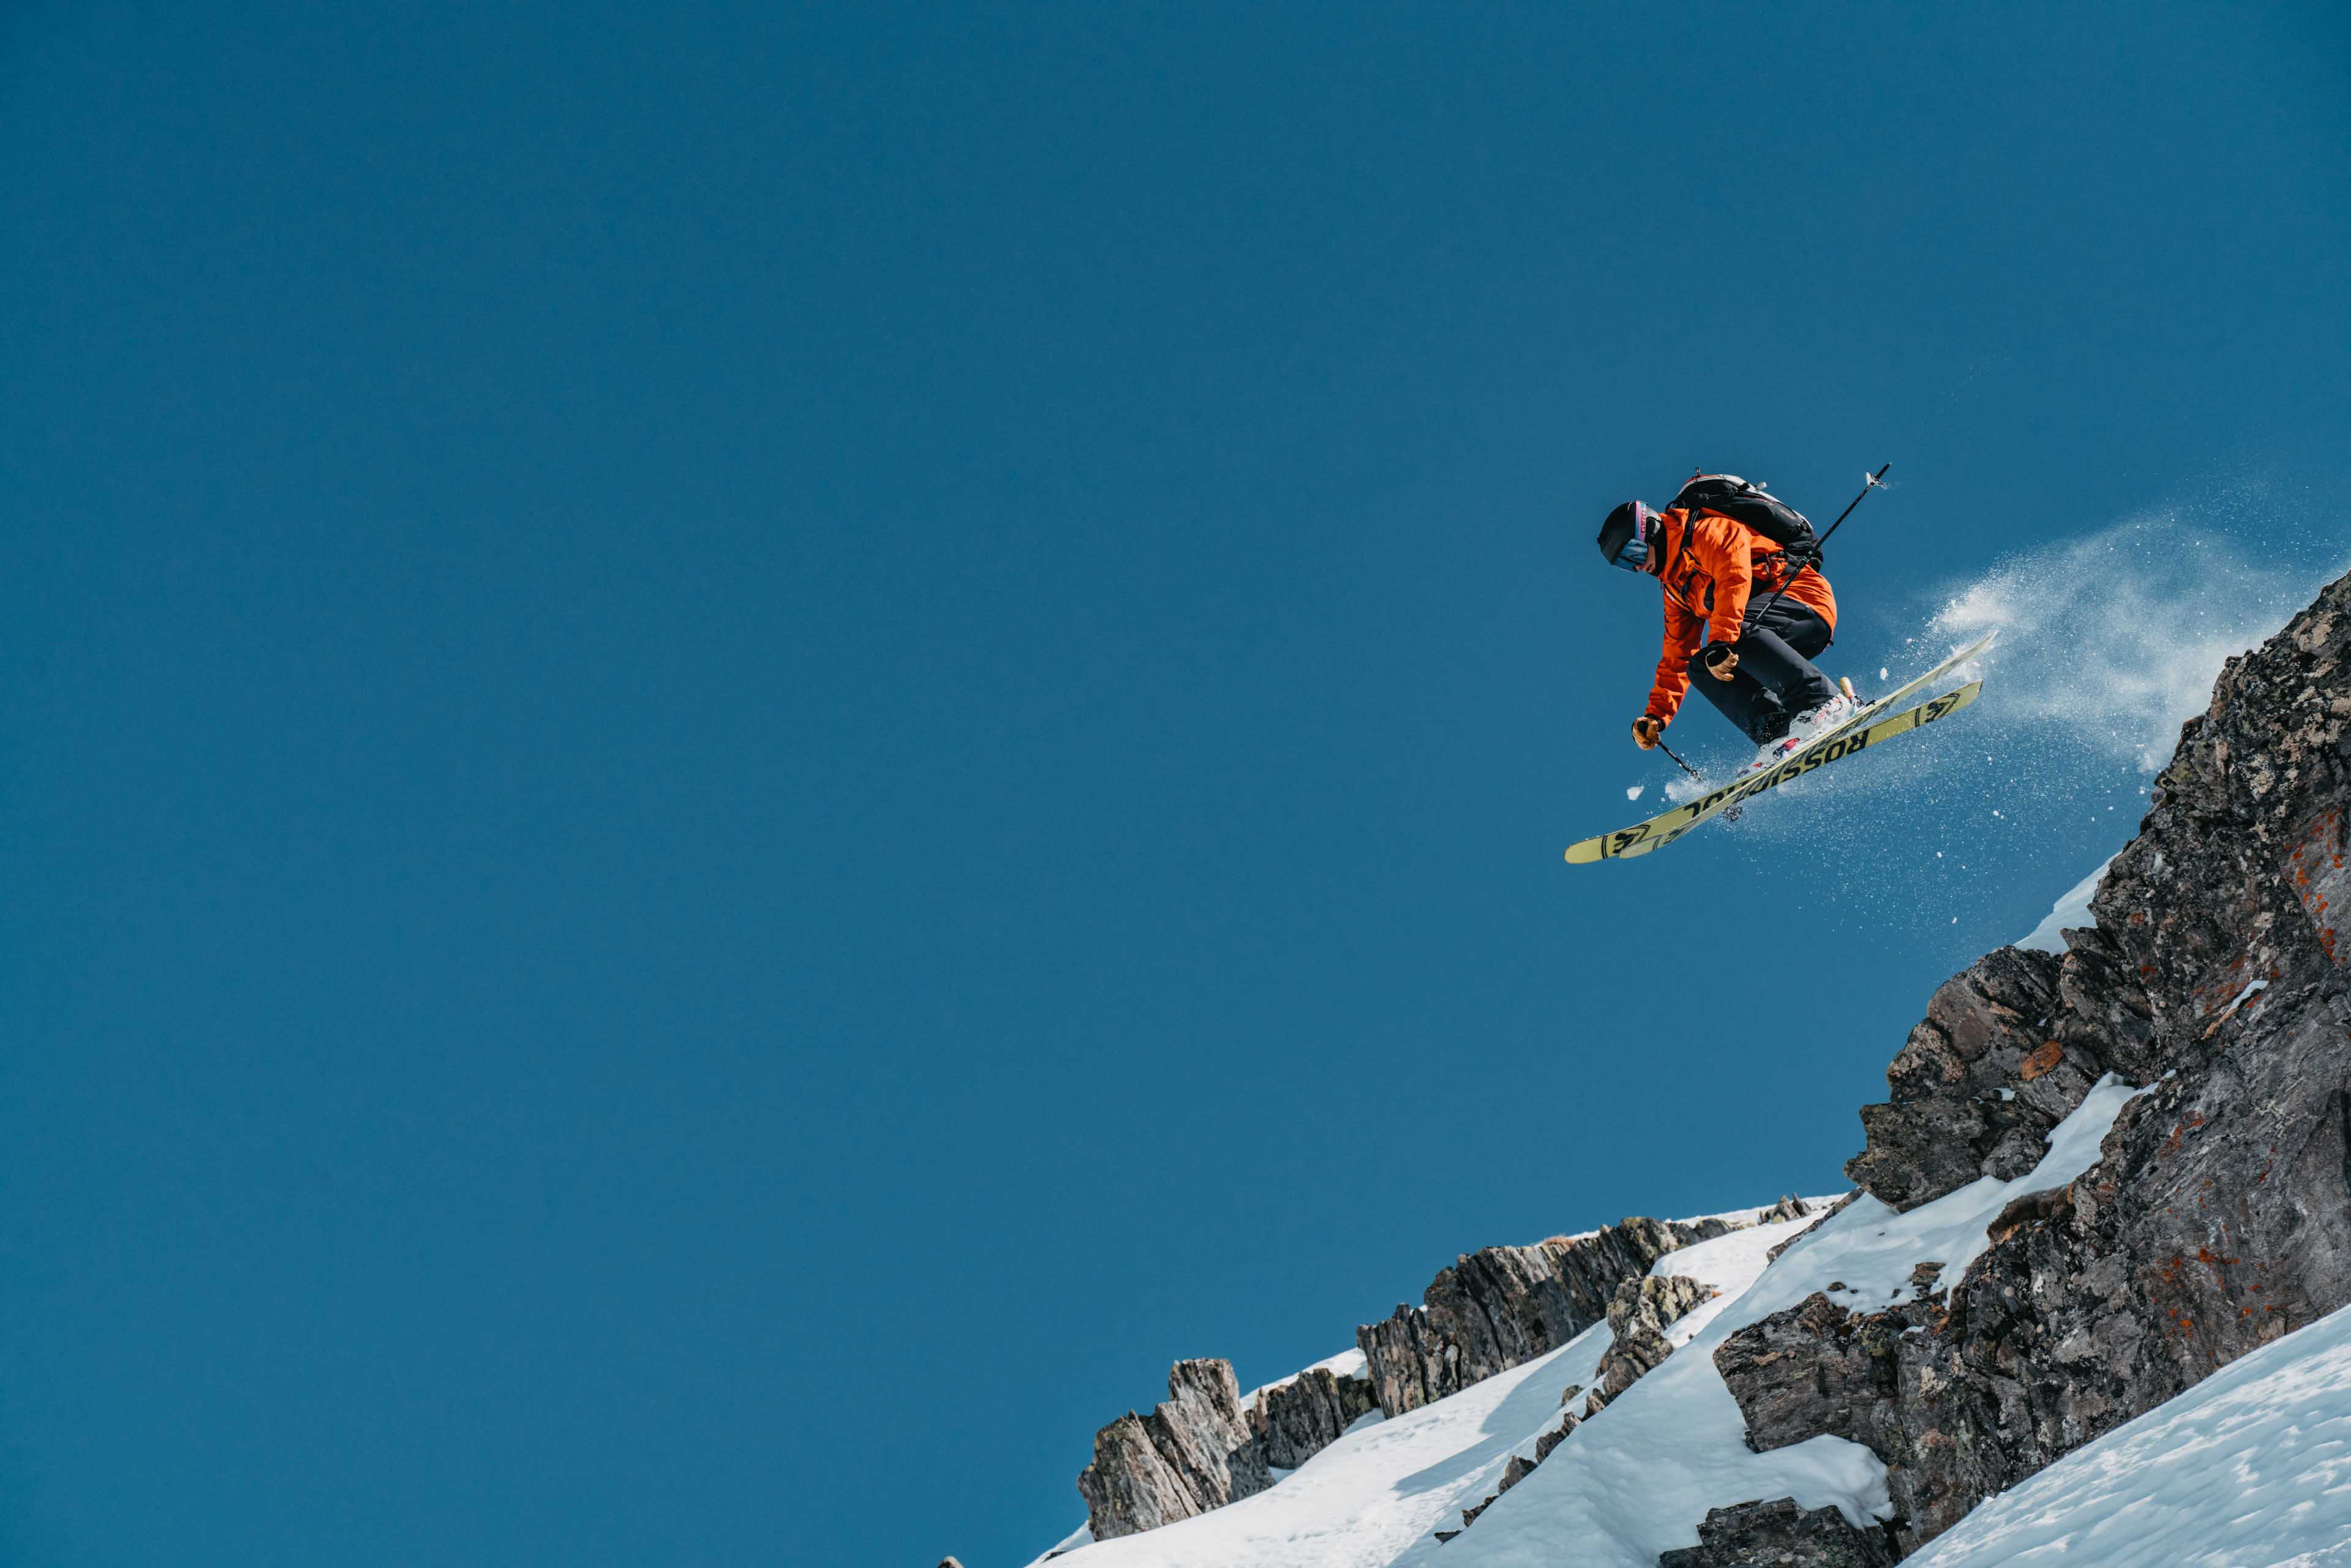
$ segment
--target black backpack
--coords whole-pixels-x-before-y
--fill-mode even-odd
[[[1804,516],[1756,484],[1735,476],[1700,474],[1686,484],[1670,505],[1692,516],[1701,509],[1726,515],[1778,544],[1792,563],[1818,565],[1822,559],[1820,542],[1813,525]]]

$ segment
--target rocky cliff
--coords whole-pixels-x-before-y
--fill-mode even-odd
[[[1646,1276],[1657,1259],[1693,1243],[1727,1233],[1732,1227],[1719,1218],[1686,1223],[1635,1217],[1584,1236],[1552,1238],[1531,1246],[1489,1248],[1459,1258],[1433,1280],[1419,1308],[1401,1304],[1391,1317],[1356,1331],[1381,1409],[1393,1417],[1547,1353],[1603,1320],[1620,1283]],[[1801,1216],[1803,1206],[1791,1198],[1766,1218]]]
[[[1273,1469],[1293,1469],[1377,1406],[1367,1379],[1322,1364],[1259,1390],[1244,1405],[1229,1362],[1209,1359],[1177,1362],[1170,1370],[1170,1398],[1146,1416],[1129,1412],[1096,1433],[1093,1461],[1079,1476],[1078,1486],[1088,1505],[1090,1531],[1095,1541],[1136,1533],[1253,1495],[1273,1483]]]
[[[1170,1397],[1146,1416],[1129,1412],[1097,1432],[1093,1461],[1081,1473],[1077,1484],[1088,1505],[1090,1527],[1096,1541],[1130,1534],[1196,1514],[1262,1490],[1272,1482],[1263,1446],[1246,1416],[1232,1367],[1224,1360],[1199,1359],[1176,1362],[1169,1375]]]
[[[1990,1228],[1991,1246],[1957,1279],[1927,1278],[1924,1299],[1865,1314],[1820,1295],[1741,1330],[1715,1356],[1760,1452],[1827,1432],[1867,1445],[1887,1465],[1897,1548],[1915,1551],[1986,1498],[2192,1385],[2237,1357],[2351,1301],[2351,955],[2335,925],[2351,896],[2344,821],[2351,792],[2351,580],[2346,578],[2258,651],[2228,663],[2206,715],[2189,722],[2136,840],[2115,860],[2091,904],[2095,926],[2065,933],[2065,955],[1999,950],[1943,987],[1889,1070],[1890,1102],[1863,1111],[1867,1148],[1847,1166],[1855,1180],[1897,1210],[1917,1206],[1989,1175],[2011,1181],[2032,1171],[2045,1134],[2105,1073],[2152,1088],[2124,1108],[2090,1169],[2066,1186],[2018,1197]],[[1769,1528],[1794,1528],[1783,1509]]]
[[[1496,1491],[1476,1506],[1462,1510],[1462,1530],[1438,1530],[1433,1533],[1440,1543],[1449,1542],[1471,1527],[1501,1497],[1533,1473],[1571,1434],[1673,1353],[1666,1332],[1696,1307],[1717,1294],[1712,1288],[1686,1277],[1643,1277],[1622,1280],[1605,1311],[1613,1339],[1597,1369],[1602,1385],[1591,1392],[1582,1417],[1570,1409],[1582,1387],[1572,1384],[1561,1396],[1562,1416],[1536,1438],[1531,1455],[1511,1455],[1499,1479]],[[1810,1210],[1800,1201],[1790,1197],[1766,1218],[1801,1218]]]
[[[1801,1218],[1809,1210],[1791,1197],[1750,1220],[1666,1221],[1636,1217],[1590,1234],[1464,1254],[1431,1281],[1421,1307],[1400,1306],[1389,1319],[1357,1329],[1364,1374],[1319,1365],[1261,1390],[1244,1404],[1230,1363],[1212,1359],[1176,1362],[1169,1375],[1170,1398],[1147,1416],[1128,1412],[1096,1433],[1093,1458],[1077,1479],[1095,1541],[1130,1535],[1220,1507],[1270,1487],[1273,1469],[1293,1469],[1374,1408],[1394,1416],[1544,1354],[1605,1319],[1624,1336],[1594,1408],[1661,1360],[1668,1351],[1663,1331],[1705,1297],[1693,1281],[1647,1280],[1650,1266],[1667,1253],[1748,1224]]]

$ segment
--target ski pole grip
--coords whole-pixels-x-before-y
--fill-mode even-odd
[[[1703,663],[1709,671],[1719,669],[1732,652],[1732,644],[1717,643],[1708,646],[1703,655]]]

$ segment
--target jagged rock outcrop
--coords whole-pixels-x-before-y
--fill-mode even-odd
[[[1733,1227],[1714,1219],[1690,1224],[1635,1217],[1583,1237],[1552,1239],[1526,1247],[1493,1247],[1463,1256],[1434,1279],[1420,1308],[1401,1305],[1388,1320],[1358,1328],[1357,1340],[1382,1409],[1391,1417],[1435,1401],[1551,1351],[1602,1320],[1619,1283],[1644,1276],[1659,1257],[1695,1242],[1728,1233]]]
[[[1288,1381],[1259,1391],[1248,1412],[1249,1424],[1262,1446],[1265,1462],[1274,1469],[1293,1469],[1334,1440],[1357,1419],[1379,1407],[1369,1379],[1320,1366],[1309,1369]]]
[[[1843,1212],[1864,1194],[1857,1188],[1838,1198],[1824,1207],[1803,1208],[1799,1199],[1799,1207],[1803,1212],[1797,1217],[1810,1216],[1814,1223],[1774,1245],[1766,1252],[1767,1262],[1775,1262],[1786,1252],[1802,1242],[1829,1219]]]
[[[1666,1331],[1698,1305],[1719,1294],[1712,1287],[1682,1276],[1648,1276],[1622,1282],[1605,1312],[1613,1341],[1599,1364],[1600,1387],[1611,1401],[1673,1353]]]
[[[1659,1568],[1886,1568],[1896,1561],[1896,1550],[1880,1530],[1855,1530],[1834,1506],[1805,1512],[1790,1498],[1769,1502],[1756,1501],[1710,1511],[1699,1527],[1700,1545],[1663,1552]]]
[[[1750,1324],[1718,1345],[1713,1361],[1746,1419],[1748,1445],[1759,1453],[1827,1434],[1863,1443],[1886,1459],[1898,1444],[1900,1381],[1896,1349],[1907,1331],[1927,1322],[1930,1308],[1922,1301],[1867,1315],[1817,1291],[1795,1306]]]
[[[1943,985],[1887,1072],[1892,1102],[1862,1109],[1867,1147],[1844,1167],[1849,1178],[1900,1212],[1941,1197],[1987,1175],[2010,1181],[2029,1172],[2045,1151],[2047,1133],[2081,1103],[2106,1067],[2093,1040],[2084,1040],[2070,1052],[2058,1036],[2060,959],[2052,955],[2004,946]]]
[[[1170,1399],[1146,1416],[1129,1412],[1096,1433],[1092,1460],[1078,1479],[1094,1540],[1113,1539],[1196,1515],[1266,1489],[1275,1469],[1294,1469],[1374,1409],[1397,1415],[1546,1353],[1612,1313],[1612,1303],[1625,1288],[1613,1362],[1604,1371],[1619,1391],[1670,1351],[1663,1331],[1708,1293],[1689,1280],[1646,1280],[1648,1269],[1666,1253],[1741,1228],[1717,1218],[1678,1223],[1635,1217],[1588,1235],[1466,1254],[1431,1283],[1424,1308],[1400,1308],[1393,1318],[1357,1330],[1367,1369],[1363,1376],[1319,1366],[1260,1390],[1244,1409],[1230,1364],[1218,1360],[1183,1361],[1170,1370]],[[1792,1196],[1761,1213],[1761,1222],[1804,1217],[1810,1210]],[[1531,1469],[1577,1421],[1571,1414],[1523,1465]],[[1585,1412],[1597,1412],[1607,1395],[1595,1389]]]
[[[1450,1541],[1472,1525],[1500,1496],[1511,1490],[1539,1467],[1562,1439],[1579,1424],[1571,1415],[1561,1427],[1539,1436],[1536,1451],[1532,1458],[1513,1454],[1506,1463],[1495,1493],[1489,1495],[1474,1507],[1461,1511],[1462,1531],[1439,1531],[1433,1532],[1441,1543]]]
[[[1890,1073],[1895,1103],[1864,1114],[1871,1147],[1850,1166],[1855,1177],[1896,1207],[1917,1204],[1985,1173],[2015,1175],[2039,1153],[2017,1137],[2071,1104],[2102,1071],[2150,1088],[2123,1108],[2093,1166],[2068,1186],[2019,1197],[1993,1223],[1991,1247],[1959,1279],[1927,1278],[1944,1295],[1867,1314],[1820,1295],[1731,1337],[1716,1357],[1761,1448],[1829,1431],[1869,1445],[1886,1463],[1902,1551],[1915,1550],[1987,1497],[2197,1383],[2237,1357],[2351,1301],[2351,951],[2335,925],[2351,898],[2345,814],[2351,810],[2351,579],[2344,579],[2255,653],[2231,660],[2156,785],[2140,835],[2114,861],[2091,904],[2095,927],[2066,933],[2063,959],[1997,953],[1947,987]]]
[[[1129,1412],[1096,1434],[1093,1461],[1081,1474],[1077,1484],[1088,1505],[1090,1528],[1096,1541],[1131,1534],[1197,1514],[1264,1490],[1271,1484],[1264,1448],[1240,1406],[1238,1384],[1228,1361],[1181,1360],[1170,1370],[1170,1398],[1144,1417]]]
[[[1248,1497],[1272,1484],[1271,1469],[1293,1469],[1377,1406],[1368,1379],[1319,1365],[1262,1390],[1244,1408],[1231,1364],[1222,1360],[1188,1360],[1174,1364],[1169,1379],[1171,1398],[1145,1416],[1130,1412],[1096,1433],[1093,1460],[1078,1478],[1094,1540],[1136,1533]]]

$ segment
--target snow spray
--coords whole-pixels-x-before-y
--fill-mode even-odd
[[[1891,943],[1940,926],[1958,963],[1975,956],[1983,941],[2019,937],[2068,884],[2117,850],[2135,833],[2153,774],[2171,758],[2183,722],[2204,710],[2222,664],[2273,633],[2346,567],[2341,536],[2294,527],[2294,512],[2269,496],[2229,492],[2138,512],[2089,534],[2017,553],[1974,575],[1931,587],[1912,608],[1847,616],[1841,643],[1870,674],[1896,681],[1986,630],[2000,630],[2000,644],[1976,666],[1985,691],[1969,714],[1926,744],[1890,749],[1865,767],[1826,770],[1766,796],[1731,832],[1757,837],[1752,852],[1771,860],[1780,845],[1834,836],[1838,852],[1814,863],[1863,938]]]

